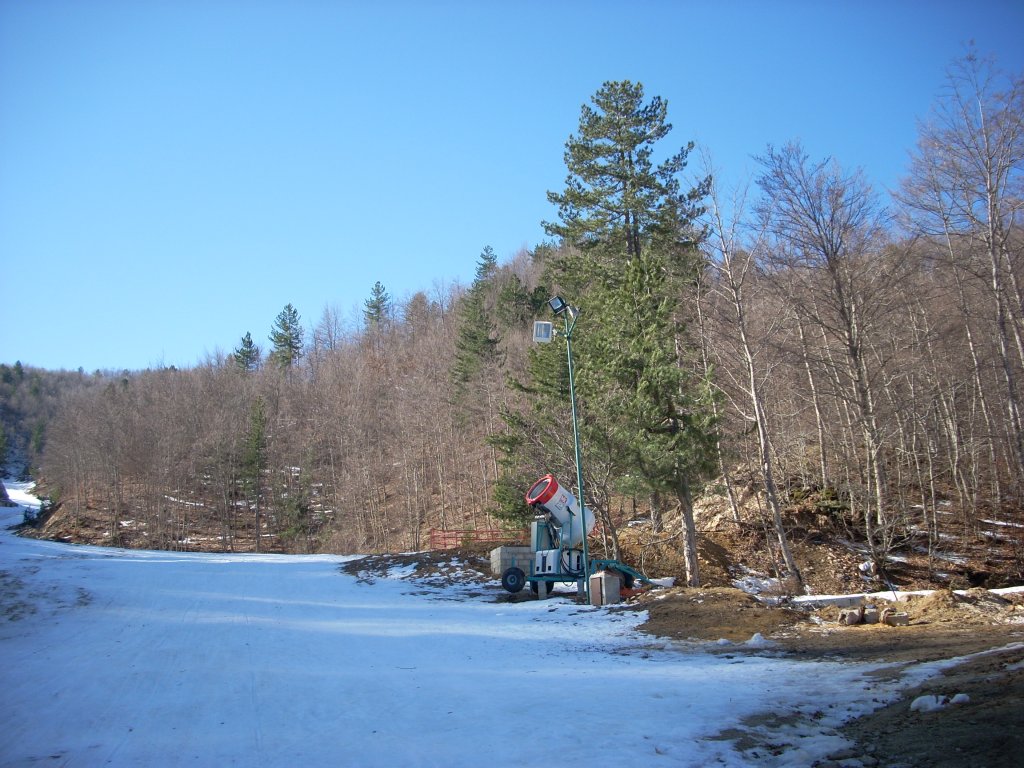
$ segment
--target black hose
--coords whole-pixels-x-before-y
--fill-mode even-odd
[[[562,550],[560,559],[563,572],[573,576],[578,576],[583,573],[583,569],[575,570],[571,567],[571,558],[567,563],[566,560],[569,550]]]

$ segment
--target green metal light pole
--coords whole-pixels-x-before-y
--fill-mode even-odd
[[[574,443],[578,498],[582,528],[583,554],[583,568],[585,592],[587,603],[590,604],[589,559],[587,537],[586,514],[582,468],[581,447],[579,432],[577,407],[575,393],[574,370],[572,351],[572,335],[579,313],[578,309],[570,306],[558,295],[549,300],[549,306],[556,316],[562,315],[565,325],[564,335],[567,343],[567,355],[571,409]]]

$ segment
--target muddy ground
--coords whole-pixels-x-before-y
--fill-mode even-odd
[[[672,588],[651,590],[629,597],[617,610],[646,610],[649,616],[640,630],[714,653],[751,653],[780,655],[806,661],[890,662],[879,674],[895,680],[918,664],[956,659],[940,674],[929,678],[923,685],[904,691],[898,700],[844,726],[841,733],[856,745],[817,764],[819,768],[873,766],[1001,768],[1024,765],[1024,595],[999,596],[979,588],[963,594],[941,591],[896,602],[877,601],[879,607],[891,605],[908,616],[908,626],[864,625],[849,626],[838,623],[839,608],[834,606],[800,607],[782,602],[773,606],[735,588],[716,587],[701,589]],[[527,589],[513,596],[494,585],[487,559],[478,554],[445,552],[374,556],[346,565],[348,572],[370,581],[396,569],[427,586],[459,585],[471,595],[506,602],[536,599]],[[737,748],[784,756],[785,738],[770,738],[774,719],[780,734],[787,722],[772,713],[765,713],[722,736],[735,741]],[[965,693],[970,701],[930,712],[911,711],[911,702],[923,695],[951,697]],[[571,590],[557,594],[554,599],[576,599]],[[748,644],[758,634],[768,642]]]
[[[650,593],[634,601],[651,617],[640,629],[659,636],[697,643],[713,643],[721,638],[740,644],[758,633],[772,642],[767,649],[748,651],[737,645],[710,645],[712,652],[730,653],[743,652],[779,654],[807,661],[894,662],[884,673],[897,678],[917,663],[961,659],[938,675],[903,693],[899,700],[845,725],[842,733],[857,745],[818,765],[998,768],[1024,765],[1024,596],[1012,595],[1004,599],[980,589],[962,595],[945,591],[893,603],[909,617],[909,626],[864,625],[846,626],[838,623],[838,607],[805,610],[786,606],[770,607],[737,590],[720,588],[702,590],[676,589]],[[965,693],[970,701],[933,712],[911,711],[911,703],[921,695],[953,697]],[[765,722],[750,723],[750,733],[764,733]],[[739,740],[746,735],[739,731],[732,735]]]

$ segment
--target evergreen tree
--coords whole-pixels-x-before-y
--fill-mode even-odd
[[[492,366],[498,359],[498,335],[486,307],[486,296],[490,283],[497,272],[496,256],[490,246],[486,246],[480,255],[473,284],[463,297],[458,310],[459,322],[456,343],[456,355],[451,375],[457,386],[464,387],[480,376],[482,372]]]
[[[289,372],[302,357],[303,349],[303,329],[296,309],[289,302],[278,315],[269,338],[273,346],[268,358],[279,368]]]
[[[495,516],[515,527],[524,527],[532,520],[535,512],[525,504],[524,493],[539,476],[550,473],[560,478],[575,478],[574,452],[565,347],[560,344],[541,344],[534,347],[529,355],[528,385],[514,380],[509,382],[513,389],[525,395],[529,404],[525,410],[503,406],[500,415],[506,429],[489,437],[489,443],[500,452],[501,475],[493,488],[492,498],[495,503]],[[587,453],[584,469],[589,472],[596,467],[592,450]],[[593,507],[592,499],[586,498],[587,507]],[[585,445],[592,446],[591,440],[585,438]]]
[[[475,274],[474,285],[482,285],[494,277],[497,272],[497,258],[491,246],[487,244],[481,252]]]
[[[46,423],[40,419],[33,427],[29,444],[30,456],[34,458],[40,456],[43,452],[45,446],[46,434]]]
[[[675,291],[660,258],[644,253],[628,264],[621,287],[598,287],[588,297],[596,310],[580,351],[590,363],[581,367],[578,386],[608,437],[613,463],[627,470],[619,478],[619,489],[632,493],[672,495],[680,503],[689,581],[697,587],[699,579],[695,548],[696,534],[692,512],[692,499],[715,470],[715,424],[712,385],[687,359],[680,359]]]
[[[666,103],[657,96],[645,105],[642,85],[625,82],[606,82],[581,113],[579,134],[568,139],[565,156],[569,173],[564,191],[547,195],[558,206],[560,223],[544,223],[546,230],[573,248],[551,263],[561,286],[583,309],[574,337],[583,432],[587,440],[584,465],[597,454],[621,492],[671,492],[680,503],[688,581],[695,586],[699,581],[691,500],[713,467],[710,388],[685,359],[685,324],[677,302],[700,264],[696,247],[703,233],[694,225],[708,181],[683,192],[679,178],[692,143],[656,167],[652,160],[656,144],[670,133]]]
[[[255,539],[255,550],[259,553],[262,528],[262,517],[261,498],[262,476],[266,463],[267,441],[267,425],[266,404],[262,397],[257,396],[250,407],[249,422],[244,444],[242,458],[242,478],[251,499],[251,505],[254,515]]]
[[[364,317],[366,324],[369,329],[381,328],[391,318],[392,310],[392,299],[381,282],[377,281],[372,288],[370,298],[364,302]]]
[[[240,345],[233,351],[232,358],[237,367],[244,371],[253,371],[258,370],[261,359],[261,349],[254,343],[250,332],[247,332],[242,339]]]
[[[508,328],[517,328],[524,327],[527,323],[543,306],[546,301],[547,296],[538,296],[540,302],[535,302],[535,298],[525,287],[517,275],[511,273],[502,283],[497,299],[496,310],[497,319]]]
[[[548,192],[548,200],[558,206],[560,223],[543,222],[546,231],[570,245],[591,252],[587,265],[593,269],[608,262],[634,259],[654,244],[694,245],[692,223],[702,211],[700,201],[708,194],[710,178],[684,192],[678,179],[693,146],[692,142],[656,167],[651,160],[655,147],[673,128],[667,121],[667,102],[656,96],[645,106],[643,85],[623,81],[604,83],[592,99],[594,107],[582,106],[578,135],[568,138],[565,155],[568,175],[564,192]]]

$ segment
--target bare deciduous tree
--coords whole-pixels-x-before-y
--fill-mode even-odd
[[[923,123],[911,170],[899,197],[910,215],[912,226],[927,235],[944,239],[952,275],[956,282],[962,311],[967,310],[963,282],[973,279],[986,281],[992,332],[1003,381],[1007,436],[1012,449],[1013,477],[1019,482],[1024,473],[1024,428],[1019,380],[1024,359],[1020,332],[1024,319],[1024,303],[1018,278],[1023,253],[1017,228],[1024,201],[1024,79],[1002,77],[991,61],[981,60],[972,52],[955,64],[948,74],[947,88],[929,120]],[[968,322],[964,326],[976,371],[980,369],[978,350]],[[984,407],[988,408],[983,386],[977,386]]]
[[[758,361],[758,348],[764,346],[751,338],[747,293],[757,268],[755,254],[762,246],[760,232],[745,249],[741,244],[739,227],[745,211],[745,191],[735,195],[731,202],[732,214],[725,214],[721,199],[721,193],[716,184],[712,184],[708,207],[711,219],[711,235],[706,244],[711,253],[710,266],[717,276],[713,283],[731,314],[722,324],[724,333],[733,336],[733,344],[741,359],[745,377],[740,387],[747,399],[744,418],[753,423],[757,435],[758,467],[780,552],[790,577],[795,579],[797,588],[802,586],[802,577],[788,542],[782,518],[782,506],[775,478],[772,439],[762,381],[767,372]],[[709,166],[706,174],[711,178],[715,177]]]
[[[798,143],[791,143],[778,150],[770,147],[759,159],[763,171],[757,181],[764,195],[757,209],[766,232],[771,235],[766,260],[794,310],[820,328],[826,343],[835,343],[842,348],[843,367],[835,370],[840,391],[855,408],[857,423],[863,439],[873,502],[873,514],[865,514],[866,537],[874,550],[875,528],[885,525],[888,486],[886,446],[887,436],[879,419],[877,373],[870,365],[868,342],[882,315],[892,309],[893,266],[881,258],[886,231],[886,213],[860,171],[846,175],[835,161],[812,162]]]

